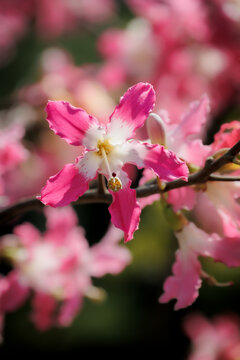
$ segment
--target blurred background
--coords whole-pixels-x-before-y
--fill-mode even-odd
[[[18,163],[4,171],[0,169],[0,207],[4,208],[24,197],[37,195],[50,175],[54,174],[78,155],[78,149],[71,147],[49,130],[44,109],[48,100],[65,100],[95,116],[103,122],[108,118],[124,92],[132,85],[140,81],[150,81],[156,89],[157,99],[155,111],[166,108],[172,121],[177,123],[192,101],[199,99],[202,94],[208,93],[211,103],[211,114],[204,136],[205,143],[210,143],[222,123],[240,119],[240,2],[236,0],[212,0],[207,2],[199,0],[50,0],[0,0],[0,134],[6,132],[5,142],[15,135],[8,130],[21,127],[16,137],[24,147],[24,154]],[[239,302],[240,294],[240,270],[228,268],[209,259],[202,260],[204,270],[214,275],[220,281],[234,280],[234,286],[223,288],[214,287],[204,284],[200,291],[200,296],[191,307],[177,312],[173,310],[173,302],[166,304],[158,304],[164,280],[171,272],[177,242],[164,216],[161,203],[157,202],[142,211],[140,229],[136,233],[133,241],[125,245],[132,252],[132,262],[121,274],[93,280],[94,285],[104,288],[107,293],[106,299],[99,304],[85,298],[83,308],[70,327],[62,328],[53,328],[45,332],[37,331],[30,320],[30,301],[17,311],[7,314],[4,331],[4,341],[0,349],[0,354],[5,355],[16,351],[24,353],[44,352],[78,354],[81,349],[131,347],[157,347],[161,357],[187,359],[191,343],[182,328],[185,316],[197,311],[210,318],[221,313],[240,314]],[[80,225],[86,230],[86,237],[91,245],[100,241],[107,229],[110,217],[106,205],[77,205],[75,209]],[[11,233],[15,225],[28,220],[44,233],[46,227],[44,215],[32,211],[0,229],[1,235]],[[0,263],[1,274],[6,275],[12,267],[3,259]],[[140,175],[133,166],[129,170],[136,187]],[[137,135],[141,139],[147,138],[144,130]]]

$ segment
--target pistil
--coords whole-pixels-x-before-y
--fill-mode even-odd
[[[107,172],[110,179],[112,176],[112,172],[111,172],[109,163],[107,157],[104,147],[102,145],[101,149],[101,153],[103,157],[104,163],[106,167]]]

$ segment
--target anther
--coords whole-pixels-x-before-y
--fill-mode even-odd
[[[114,177],[113,175],[108,181],[108,188],[113,191],[116,192],[122,189],[122,185],[121,181],[117,176],[116,178],[116,173]]]
[[[109,177],[108,184],[107,183],[109,189],[115,192],[116,192],[122,189],[122,185],[121,180],[117,177],[115,172],[111,172],[109,164],[106,153],[104,147],[101,148],[102,154],[106,168],[107,172]]]

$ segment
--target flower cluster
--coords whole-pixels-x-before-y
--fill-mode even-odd
[[[141,240],[146,236],[143,250],[150,249],[151,236],[144,232],[144,221],[151,221],[150,226],[154,230],[153,219],[148,220],[148,214],[162,214],[159,223],[168,222],[168,235],[173,237],[178,248],[171,275],[165,280],[159,302],[163,304],[175,299],[175,310],[190,306],[197,298],[203,281],[218,286],[228,286],[231,282],[221,283],[206,271],[208,260],[201,261],[203,257],[230,267],[240,267],[240,139],[239,100],[240,78],[239,55],[240,34],[239,30],[240,8],[238,0],[163,0],[126,0],[120,4],[113,0],[0,0],[0,64],[3,80],[0,87],[0,261],[0,311],[0,335],[3,330],[6,314],[18,308],[29,298],[32,305],[31,319],[39,330],[46,330],[53,326],[68,326],[82,308],[84,297],[101,300],[105,291],[94,286],[94,277],[120,273],[130,261],[130,248],[135,262],[136,247],[148,262],[152,260],[141,248]],[[200,317],[187,321],[186,329],[194,344],[193,359],[239,358],[239,335],[229,319],[216,320],[213,325]],[[89,217],[94,239],[89,236],[90,246],[77,220],[87,217],[86,230],[88,235]],[[99,225],[110,219],[111,224],[103,238],[98,243]],[[95,203],[107,204],[110,216],[99,211],[93,216]],[[47,220],[46,230],[35,214],[35,210],[43,211]],[[149,211],[140,224],[141,210],[155,202]],[[160,228],[162,237],[156,246],[162,247],[164,232]],[[78,218],[73,210],[70,204],[78,207]],[[114,29],[111,21],[114,16],[116,20]],[[162,251],[162,258],[170,259]],[[118,245],[123,236],[124,244]],[[59,48],[59,44],[65,44],[65,48]]]
[[[176,230],[174,222],[172,224],[180,248],[176,253],[176,261],[173,267],[173,275],[164,282],[164,293],[159,300],[164,303],[172,299],[177,299],[175,309],[180,309],[192,304],[198,296],[198,291],[201,285],[201,278],[206,276],[198,259],[199,256],[210,257],[231,267],[240,267],[240,206],[238,200],[240,196],[239,182],[230,182],[212,181],[206,183],[168,191],[167,203],[171,205],[173,211],[180,222]],[[195,170],[203,166],[207,158],[216,158],[221,154],[225,152],[240,140],[239,122],[235,121],[223,125],[216,135],[212,144],[204,145],[202,141],[203,133],[203,128],[206,123],[209,112],[209,102],[208,97],[204,95],[200,100],[191,104],[188,111],[182,117],[178,124],[172,123],[166,111],[161,113],[161,117],[152,113],[148,120],[149,134],[153,141],[166,144],[168,148],[176,152],[178,156],[186,161],[190,167],[194,166]],[[239,165],[231,164],[219,169],[220,174],[224,173],[239,174]],[[147,205],[158,199],[155,195],[143,205]],[[149,172],[145,172],[142,182],[149,180]]]

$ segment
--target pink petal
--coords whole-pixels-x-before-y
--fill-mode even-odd
[[[189,163],[194,164],[198,166],[204,166],[206,160],[208,156],[212,155],[212,150],[211,146],[205,145],[203,145],[202,140],[198,139],[192,140],[186,139],[188,140],[182,140],[180,145],[176,148],[172,148],[173,152],[175,150],[179,157],[180,157]]]
[[[201,133],[203,125],[205,125],[207,121],[207,117],[209,113],[210,109],[209,99],[207,95],[205,95],[207,94],[203,95],[199,101],[196,101],[190,104],[188,111],[182,116],[181,121],[178,127],[178,132],[182,134],[181,135],[182,139],[187,139],[185,138],[191,135],[194,135],[198,137],[201,137]]]
[[[80,196],[84,194],[88,188],[88,184],[90,179],[86,178],[85,174],[78,169],[75,164],[66,164],[62,170],[54,176],[50,177],[45,186],[42,190],[39,199],[41,201],[46,205],[49,205],[53,207],[63,206],[67,205],[72,202],[77,200]]]
[[[83,235],[84,230],[79,227],[76,227],[78,220],[77,216],[74,210],[71,206],[66,206],[61,208],[57,208],[46,207],[44,211],[47,219],[47,226],[46,224],[47,230],[44,236],[45,241],[53,243],[57,246],[67,246],[69,249],[76,244],[79,245],[80,238],[82,243],[85,239]],[[75,251],[73,249],[73,255],[77,256]],[[71,243],[69,242],[71,238]]]
[[[77,225],[78,221],[76,214],[71,206],[67,206],[62,208],[57,209],[51,208],[45,208],[45,213],[47,220],[47,224],[48,234],[51,233],[62,233],[64,237],[69,231],[70,231]]]
[[[98,244],[110,245],[114,245],[118,244],[123,237],[123,231],[117,228],[111,224],[110,225],[107,231],[104,236]],[[94,247],[90,248],[93,249],[93,248]],[[96,246],[98,245],[93,245]]]
[[[224,263],[225,264],[230,267],[236,267],[240,266],[240,238],[239,236],[236,238],[225,238],[216,240],[213,244],[213,248],[211,256],[213,257],[215,261],[219,261]]]
[[[190,305],[195,301],[198,296],[198,289],[200,288],[201,284],[200,274],[201,266],[197,258],[197,254],[191,251],[189,251],[187,255],[180,250],[176,251],[176,261],[173,266],[173,275],[167,278],[164,284],[164,293],[159,299],[160,303],[165,303],[172,299],[177,299],[175,306],[175,310],[181,309],[186,307]]]
[[[57,321],[59,325],[64,326],[69,326],[78,313],[82,305],[83,300],[81,296],[79,295],[77,295],[73,297],[64,301],[62,307],[61,305],[60,313],[59,313]]]
[[[70,144],[75,145],[81,145],[85,135],[87,131],[91,126],[91,125],[96,124],[97,120],[91,116],[86,113],[83,109],[77,108],[73,106],[67,102],[63,101],[49,101],[46,108],[47,116],[47,120],[51,129],[58,135],[65,140]]]
[[[186,164],[181,160],[171,151],[167,150],[162,146],[157,144],[141,143],[137,141],[133,141],[129,142],[125,142],[124,144],[119,145],[119,152],[123,163],[130,163],[135,165],[139,168],[148,168],[152,169],[161,180],[166,181],[171,181],[180,178],[187,180],[188,178],[188,168]]]
[[[97,277],[102,277],[107,274],[117,274],[122,272],[131,260],[131,255],[128,249],[124,248],[120,246],[109,246],[101,244],[97,244],[92,247],[93,263],[91,267],[91,272],[92,276]]]
[[[91,247],[91,258],[92,256],[91,272],[92,276],[97,277],[101,277],[109,273],[113,274],[117,274],[121,272],[128,265],[131,260],[131,255],[128,249],[117,244],[123,238],[123,232],[111,225],[105,235],[98,244]]]
[[[14,229],[14,234],[17,235],[20,241],[24,247],[30,247],[36,243],[41,237],[41,235],[37,228],[32,225],[33,224],[28,223],[24,223],[24,224],[17,226]]]
[[[142,127],[149,114],[152,110],[155,102],[155,93],[153,88],[151,84],[145,83],[138,83],[127,90],[127,91],[120,100],[120,104],[116,107],[114,111],[110,117],[110,125],[109,132],[111,135],[111,139],[117,143],[121,143],[125,140],[132,138],[134,136],[136,129]]]
[[[26,159],[28,155],[28,153],[20,143],[8,143],[0,149],[0,172],[3,173],[14,169],[15,167]]]
[[[168,203],[172,204],[173,206],[173,210],[176,212],[181,209],[192,210],[195,204],[196,200],[196,194],[194,190],[192,188],[188,187],[183,187],[181,188],[172,190],[168,192]]]
[[[12,272],[7,275],[9,276],[4,277],[0,277],[0,307],[1,311],[7,312],[9,311],[13,311],[21,306],[25,301],[29,293],[29,288],[21,284],[19,277],[16,271],[12,271]]]
[[[144,160],[144,167],[150,168],[158,175],[161,180],[166,181],[171,181],[176,179],[181,178],[187,182],[188,177],[188,173],[189,173],[187,165],[175,155],[172,151],[166,150],[163,146],[157,145],[153,145],[145,143],[144,145],[148,151],[146,153]]]
[[[238,121],[232,121],[232,122],[224,124],[221,127],[217,134],[215,134],[214,138],[214,142],[212,145],[214,151],[217,151],[218,149],[231,147],[235,144],[240,140],[240,122]]]
[[[38,330],[44,331],[48,329],[54,325],[54,314],[57,304],[56,300],[51,296],[47,294],[43,293],[36,293],[34,296],[32,303],[33,308],[32,319],[32,320],[35,324]]]
[[[130,188],[130,181],[128,186],[119,191],[115,193],[111,192],[113,197],[113,201],[109,208],[109,211],[111,215],[111,219],[113,224],[118,228],[124,231],[125,235],[124,236],[125,243],[126,242],[132,239],[134,233],[138,228],[140,217],[141,210],[139,205],[136,199],[136,191]]]

